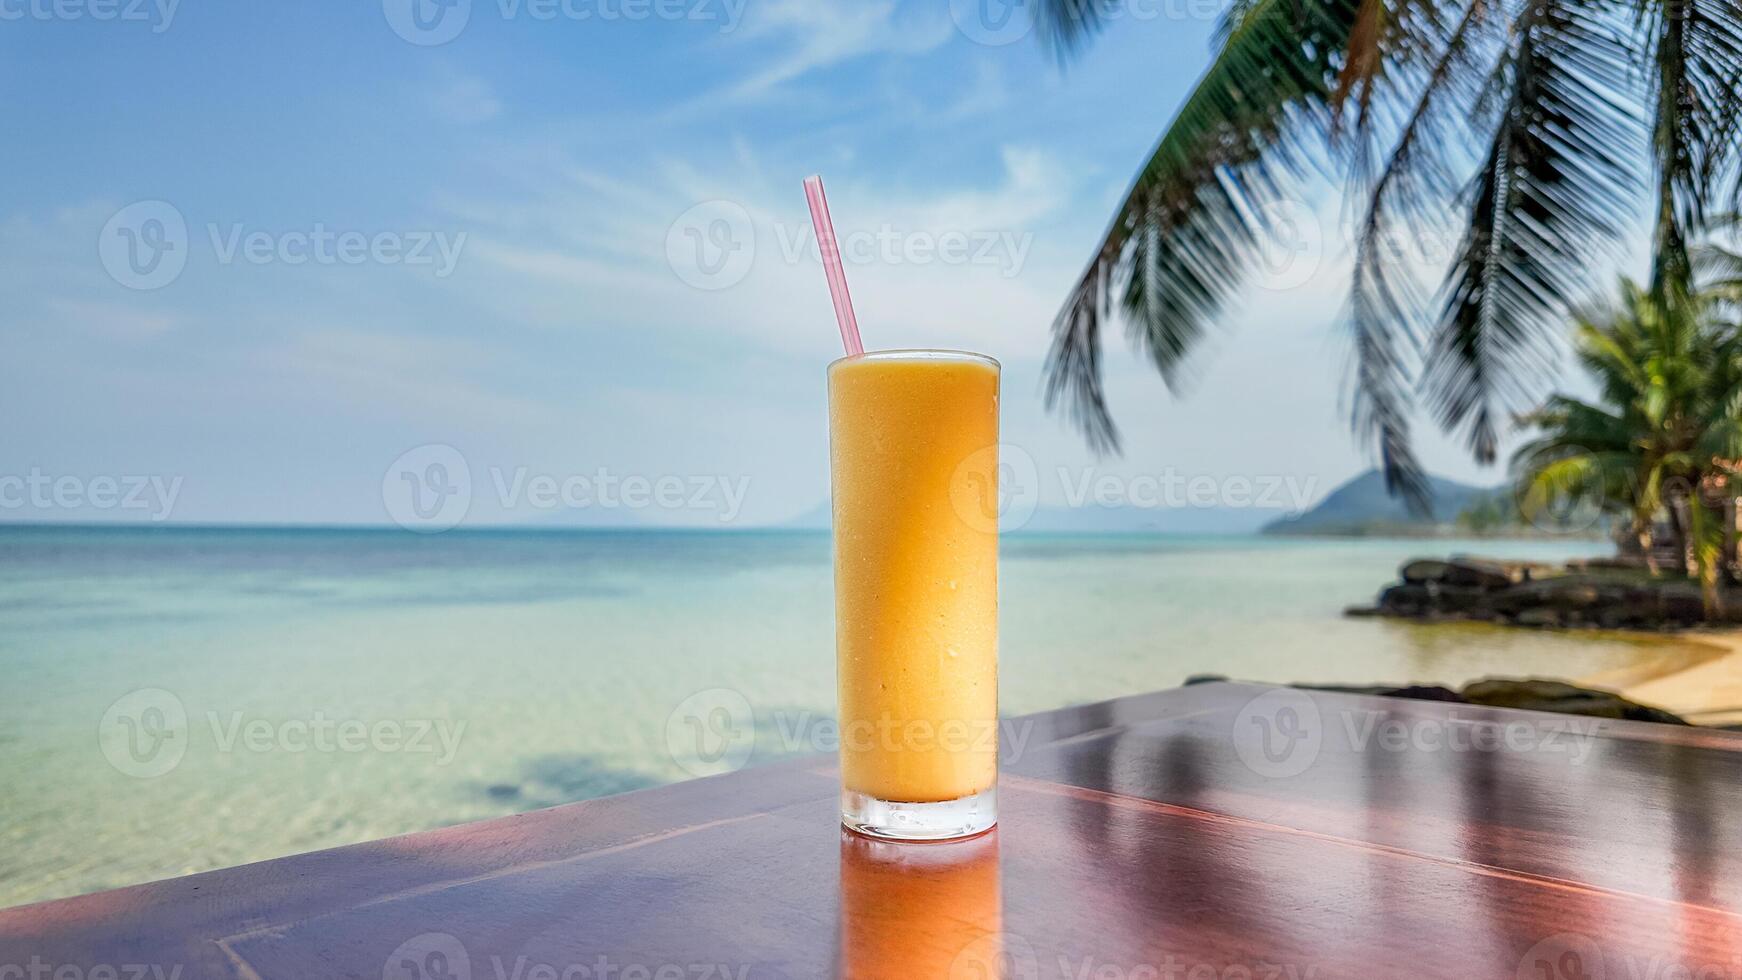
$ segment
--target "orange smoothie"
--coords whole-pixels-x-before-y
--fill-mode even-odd
[[[999,367],[992,359],[956,351],[887,351],[834,361],[829,370],[838,673],[843,799],[852,793],[899,804],[927,804],[961,800],[992,789],[996,782],[998,401]],[[990,799],[982,815],[990,825]]]

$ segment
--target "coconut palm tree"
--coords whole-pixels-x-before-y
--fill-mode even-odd
[[[1651,563],[1651,527],[1659,512],[1668,512],[1689,568],[1705,583],[1709,603],[1715,601],[1722,526],[1700,490],[1723,473],[1716,464],[1742,455],[1742,334],[1716,314],[1718,302],[1702,293],[1671,303],[1645,287],[1623,279],[1619,303],[1580,317],[1573,336],[1576,356],[1598,388],[1595,402],[1557,394],[1518,421],[1536,433],[1513,457],[1522,507],[1527,513],[1567,500],[1584,500],[1624,516],[1640,549]]]
[[[1554,364],[1555,340],[1569,310],[1584,299],[1639,204],[1651,207],[1654,261],[1649,292],[1669,301],[1690,291],[1689,237],[1717,202],[1736,197],[1742,98],[1742,8],[1730,0],[1230,0],[1217,34],[1214,60],[1159,137],[1054,323],[1046,386],[1047,404],[1064,409],[1098,450],[1116,452],[1120,441],[1101,387],[1101,329],[1116,299],[1132,341],[1172,388],[1181,380],[1184,359],[1244,279],[1278,209],[1313,171],[1341,172],[1358,207],[1347,321],[1352,343],[1352,423],[1358,438],[1374,445],[1390,491],[1424,507],[1429,491],[1411,445],[1410,422],[1418,392],[1442,429],[1460,434],[1477,461],[1493,462],[1506,418],[1537,403]],[[1065,61],[1120,14],[1123,0],[1034,0],[1039,35]],[[1458,244],[1436,290],[1392,246],[1401,234],[1453,236]]]
[[[1708,224],[1709,237],[1696,246],[1692,253],[1692,263],[1699,290],[1705,300],[1715,305],[1722,314],[1734,319],[1742,318],[1742,253],[1735,241],[1742,232],[1742,215],[1731,213],[1711,218]]]
[[[1577,357],[1598,388],[1598,400],[1593,403],[1565,395],[1552,395],[1541,408],[1520,417],[1519,425],[1541,434],[1517,449],[1512,466],[1517,473],[1521,508],[1530,516],[1564,501],[1579,501],[1626,514],[1631,535],[1643,555],[1651,556],[1651,528],[1663,505],[1664,487],[1688,480],[1689,473],[1675,444],[1680,440],[1667,420],[1687,415],[1688,391],[1679,381],[1691,355],[1689,331],[1664,329],[1668,324],[1637,284],[1623,280],[1621,301],[1614,307],[1579,318],[1572,337]]]

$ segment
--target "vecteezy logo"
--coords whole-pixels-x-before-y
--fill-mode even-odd
[[[160,688],[134,690],[114,701],[101,718],[98,728],[98,744],[103,754],[113,767],[123,774],[137,778],[152,778],[166,774],[178,766],[187,751],[189,727],[185,706],[174,693]]]
[[[1607,491],[1600,481],[1587,481],[1570,488],[1550,487],[1541,482],[1533,481],[1514,486],[1514,501],[1517,514],[1539,530],[1550,533],[1575,534],[1588,530],[1600,520],[1607,502]],[[1575,458],[1589,453],[1584,447],[1572,446],[1559,451],[1560,458]],[[1659,491],[1659,499],[1671,499],[1670,494]],[[1685,482],[1678,488],[1685,491],[1690,489]],[[1665,490],[1677,489],[1665,486]]]
[[[1323,738],[1323,724],[1317,704],[1305,692],[1289,689],[1276,689],[1253,698],[1236,715],[1231,735],[1236,752],[1244,763],[1256,774],[1271,778],[1286,778],[1300,774],[1312,765],[1321,750]]]
[[[154,290],[167,285],[178,278],[186,264],[188,249],[188,231],[184,216],[172,205],[159,199],[133,203],[117,211],[104,225],[99,235],[98,250],[100,261],[112,279],[124,287],[137,290]]]
[[[469,21],[472,0],[382,0],[384,14],[389,25],[403,39],[418,46],[437,46],[451,41],[461,33]]]
[[[953,958],[947,974],[947,980],[1037,980],[1040,975],[1039,960],[1031,944],[1018,934],[993,932],[972,940]]]
[[[468,951],[454,935],[443,933],[426,933],[410,939],[401,944],[388,956],[382,971],[382,980],[471,980],[472,974]]]
[[[1595,941],[1583,935],[1568,933],[1552,936],[1534,945],[1520,962],[1515,974],[1515,980],[1604,980],[1606,972],[1602,950]]]
[[[384,506],[391,519],[400,526],[411,530],[432,533],[449,529],[459,524],[468,513],[472,495],[471,473],[464,457],[455,447],[444,444],[428,444],[411,449],[394,460],[384,475],[381,489]]]
[[[972,41],[986,46],[1004,46],[1020,40],[1032,29],[1033,19],[1026,0],[951,0],[950,7],[952,18],[960,31]]]
[[[747,698],[740,692],[723,687],[698,692],[683,700],[668,717],[665,734],[669,755],[679,767],[692,776],[703,776],[735,771],[747,763],[754,749],[755,735],[754,712]]]
[[[669,228],[665,244],[668,263],[676,275],[688,285],[705,290],[725,289],[743,280],[753,264],[755,253],[755,229],[750,215],[743,207],[732,201],[714,200],[696,205],[679,216]]]
[[[1012,444],[1000,444],[975,451],[962,460],[953,471],[949,490],[952,504],[959,518],[973,530],[986,533],[1009,532],[1022,528],[1030,521],[1037,507],[1039,496],[1039,477],[1036,462],[1022,447]]]
[[[1317,214],[1302,204],[1291,200],[1280,200],[1263,205],[1258,212],[1257,245],[1259,274],[1254,283],[1260,287],[1275,291],[1294,289],[1309,282],[1317,272],[1322,260],[1324,245],[1322,229]]]

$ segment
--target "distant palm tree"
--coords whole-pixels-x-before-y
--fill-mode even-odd
[[[1707,225],[1712,237],[1693,248],[1692,263],[1699,291],[1704,299],[1733,319],[1742,319],[1742,254],[1733,243],[1742,228],[1742,215],[1731,213],[1712,218]]]
[[[1589,500],[1626,516],[1631,534],[1650,563],[1652,526],[1659,511],[1668,511],[1682,552],[1714,597],[1721,527],[1700,492],[1718,472],[1718,463],[1742,456],[1742,333],[1716,315],[1717,301],[1698,293],[1690,301],[1666,303],[1646,288],[1624,279],[1618,304],[1580,318],[1573,337],[1577,357],[1599,389],[1595,403],[1558,394],[1519,421],[1537,435],[1517,450],[1513,460],[1522,506],[1527,512],[1564,500]]]
[[[1568,310],[1582,301],[1640,202],[1654,208],[1652,294],[1671,301],[1690,290],[1689,238],[1720,200],[1735,200],[1742,105],[1742,10],[1734,0],[1230,0],[1217,35],[1218,52],[1135,178],[1087,268],[1055,320],[1046,389],[1048,405],[1063,407],[1097,450],[1116,451],[1120,441],[1102,389],[1101,326],[1116,296],[1132,339],[1172,388],[1180,379],[1183,361],[1248,273],[1275,210],[1309,170],[1341,170],[1361,200],[1347,317],[1353,345],[1352,422],[1358,438],[1373,441],[1390,491],[1423,508],[1430,492],[1412,446],[1409,422],[1418,387],[1442,429],[1460,432],[1477,461],[1494,461],[1499,429],[1513,412],[1535,405],[1553,366],[1554,343]],[[1039,33],[1065,59],[1121,11],[1122,0],[1034,0]],[[1437,292],[1421,282],[1393,246],[1401,233],[1457,235],[1459,242]]]

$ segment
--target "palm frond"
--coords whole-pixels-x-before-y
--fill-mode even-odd
[[[1082,432],[1091,449],[1100,454],[1118,453],[1120,447],[1118,433],[1108,409],[1102,381],[1100,326],[1105,311],[1101,307],[1107,288],[1098,281],[1085,281],[1073,293],[1053,324],[1053,340],[1045,363],[1044,400],[1049,410],[1063,401],[1067,416]],[[1094,270],[1099,275],[1104,266],[1098,262]]]
[[[1644,29],[1652,45],[1651,102],[1653,106],[1653,144],[1658,176],[1653,244],[1653,292],[1685,298],[1693,291],[1688,245],[1706,221],[1706,202],[1713,197],[1717,182],[1731,173],[1738,156],[1737,117],[1742,107],[1742,22],[1733,3],[1723,0],[1673,0],[1644,6]]]
[[[1481,42],[1488,14],[1486,0],[1473,0],[1441,42],[1439,58],[1424,72],[1420,93],[1371,189],[1365,214],[1359,226],[1348,311],[1354,354],[1349,392],[1356,438],[1377,446],[1388,490],[1420,513],[1429,505],[1425,478],[1410,446],[1409,419],[1415,360],[1419,354],[1423,299],[1415,272],[1399,259],[1393,238],[1399,226],[1428,227],[1438,226],[1436,202],[1449,196],[1454,184],[1439,152],[1458,113],[1477,97],[1462,74]]]
[[[1146,354],[1172,388],[1180,365],[1246,274],[1275,206],[1314,163],[1312,134],[1324,134],[1329,120],[1328,101],[1359,0],[1250,0],[1230,28],[1224,46],[1178,112],[1133,183],[1095,253],[1054,322],[1045,389],[1049,408],[1061,403],[1097,450],[1117,449],[1119,436],[1106,407],[1100,372],[1101,325],[1117,291],[1133,345]],[[1061,31],[1076,20],[1076,0],[1044,0],[1037,15]]]
[[[1077,54],[1088,39],[1098,32],[1121,5],[1118,0],[1036,0],[1031,8],[1031,16],[1042,44],[1062,63]]]
[[[1354,351],[1353,364],[1349,384],[1352,423],[1358,438],[1370,445],[1377,445],[1380,468],[1389,495],[1401,497],[1414,514],[1432,513],[1432,492],[1425,470],[1413,450],[1409,388],[1411,373],[1403,351],[1399,350],[1395,332],[1387,327],[1385,309],[1397,305],[1392,286],[1383,279],[1383,270],[1377,264],[1357,269],[1357,288],[1351,302],[1350,320]],[[1413,356],[1413,345],[1407,355]]]
[[[1502,422],[1511,417],[1543,434],[1513,458],[1544,466],[1574,455],[1612,475],[1632,453],[1634,520],[1656,507],[1653,487],[1701,473],[1700,452],[1742,448],[1742,400],[1732,404],[1729,387],[1742,384],[1742,340],[1723,341],[1707,322],[1715,315],[1742,315],[1742,249],[1688,246],[1713,215],[1722,181],[1742,205],[1742,7],[1734,0],[1495,0],[1231,0],[1217,33],[1218,53],[1151,152],[1055,321],[1045,380],[1048,406],[1063,407],[1098,451],[1117,451],[1119,441],[1102,386],[1102,326],[1117,308],[1133,345],[1178,393],[1188,359],[1252,268],[1273,207],[1289,198],[1300,175],[1328,161],[1345,167],[1353,189],[1368,192],[1358,223],[1348,315],[1353,352],[1348,401],[1354,432],[1377,449],[1390,492],[1425,504],[1427,487],[1411,445],[1412,400],[1419,394],[1441,428],[1460,436],[1478,462],[1494,461]],[[1602,392],[1597,405],[1552,400],[1529,414],[1561,353],[1558,330],[1613,261],[1647,170],[1653,174],[1656,254],[1649,289],[1624,283],[1620,308],[1581,314],[1573,350]],[[1036,0],[1041,37],[1065,59],[1119,12],[1124,0]],[[1429,235],[1460,223],[1458,245],[1433,300],[1394,242],[1398,230]],[[1475,161],[1462,157],[1473,133],[1483,149]]]
[[[1461,432],[1479,462],[1495,459],[1500,419],[1534,400],[1539,379],[1552,375],[1556,323],[1587,290],[1596,259],[1614,245],[1637,178],[1627,161],[1628,146],[1639,146],[1636,111],[1617,99],[1627,77],[1630,50],[1617,25],[1589,0],[1532,0],[1515,25],[1512,46],[1489,81],[1500,112],[1487,156],[1469,189],[1469,222],[1447,279],[1444,304],[1429,344],[1423,385],[1431,408],[1444,429]]]
[[[1690,251],[1690,265],[1697,296],[1703,301],[1723,308],[1733,314],[1742,313],[1742,251],[1734,246],[1738,228],[1742,228],[1742,216],[1732,212],[1708,217],[1703,230],[1707,237]]]

